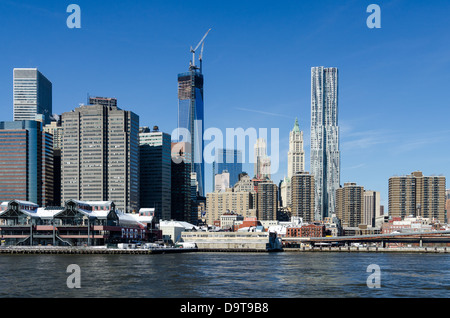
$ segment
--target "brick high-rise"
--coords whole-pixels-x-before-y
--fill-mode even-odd
[[[445,223],[445,198],[446,178],[443,176],[424,176],[421,171],[415,171],[409,175],[403,176],[394,176],[389,179],[389,215],[394,217],[421,216],[425,218],[434,218]]]

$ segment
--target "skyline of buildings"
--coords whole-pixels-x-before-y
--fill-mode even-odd
[[[205,114],[207,125],[222,128],[226,124],[245,127],[246,121],[256,127],[280,127],[281,154],[284,160],[287,146],[287,134],[295,117],[299,117],[300,126],[305,133],[306,166],[309,172],[309,67],[318,65],[337,66],[340,72],[340,112],[342,181],[352,181],[381,191],[382,204],[388,207],[387,180],[391,175],[405,174],[420,168],[426,173],[448,175],[445,151],[445,127],[440,121],[444,116],[435,116],[447,110],[442,105],[444,90],[436,90],[433,95],[423,93],[426,89],[443,85],[446,72],[439,72],[439,63],[445,56],[446,43],[433,28],[433,23],[421,27],[411,25],[411,29],[402,28],[409,18],[402,16],[403,23],[394,23],[380,30],[368,30],[362,20],[367,16],[361,6],[333,3],[324,13],[323,6],[295,3],[288,7],[273,5],[275,19],[265,19],[265,10],[248,10],[245,20],[243,12],[233,13],[231,4],[208,6],[196,5],[194,10],[180,12],[184,19],[173,13],[176,5],[144,4],[141,9],[150,17],[156,8],[167,14],[152,23],[145,23],[144,15],[135,16],[142,22],[142,29],[160,43],[160,49],[150,50],[154,42],[124,44],[120,47],[128,52],[109,51],[107,55],[102,49],[117,34],[114,30],[125,30],[137,38],[143,35],[131,24],[112,21],[115,28],[106,28],[104,23],[95,23],[95,31],[103,45],[90,52],[82,52],[83,58],[76,53],[83,43],[90,43],[94,29],[66,30],[63,16],[58,28],[53,28],[53,21],[45,19],[45,10],[21,9],[11,3],[5,5],[5,16],[22,14],[35,23],[18,23],[8,37],[14,48],[31,42],[43,50],[8,50],[2,84],[4,109],[8,111],[7,121],[12,114],[9,109],[12,99],[11,79],[13,66],[36,67],[54,82],[53,109],[60,113],[85,101],[87,92],[108,96],[117,96],[133,110],[149,119],[148,125],[158,124],[166,133],[176,126],[174,117],[165,114],[177,112],[174,91],[176,74],[186,69],[189,59],[188,46],[209,26],[213,27],[206,44],[205,85]],[[259,21],[272,31],[267,36],[273,39],[278,37],[285,44],[265,55],[254,48],[263,48],[264,37],[258,35],[256,23],[244,28],[246,21]],[[427,20],[447,24],[436,5],[416,3],[409,6],[415,17],[423,16]],[[176,32],[191,12],[208,12],[208,19],[197,25],[191,25],[188,33]],[[272,63],[280,76],[278,81],[271,81],[269,73],[264,72],[263,62]],[[423,59],[404,58],[416,42],[422,49]],[[313,37],[317,21],[326,20],[330,13],[337,17],[316,31],[324,33]],[[408,112],[415,120],[421,119],[420,130],[402,117]],[[343,41],[337,45],[320,36],[329,32]],[[278,114],[278,117],[237,110],[238,107]],[[84,4],[84,12],[97,12],[102,6],[93,4]],[[225,45],[225,41],[241,43],[246,53],[233,49],[234,45]],[[210,169],[205,168],[207,191],[211,191]],[[394,6],[384,13],[398,14],[402,10],[401,6]],[[442,45],[425,46],[430,35]],[[45,26],[49,32],[34,32],[32,25]],[[372,70],[363,74],[360,67],[371,64]],[[120,6],[126,16],[136,9]],[[234,20],[240,28],[223,28]],[[361,17],[349,25],[346,21],[349,16]],[[38,5],[53,12],[60,11],[57,7]],[[322,43],[326,47],[319,51],[303,48],[319,47]],[[123,54],[134,56],[124,65]],[[390,63],[398,68],[399,72],[391,73]],[[389,43],[397,43],[400,51],[392,49]],[[220,19],[219,8],[229,13]],[[284,174],[286,164],[281,162],[279,171]],[[277,181],[284,176],[279,173],[272,178]],[[115,9],[103,6],[109,13],[114,13]],[[354,35],[354,40],[346,39],[345,34]],[[15,37],[18,29],[25,38]],[[67,64],[57,57],[67,56]],[[152,93],[142,95],[149,87]],[[88,78],[84,74],[99,74]],[[377,44],[383,51],[374,50]],[[251,45],[245,45],[245,41],[251,41]],[[64,46],[56,43],[63,40]],[[233,58],[228,64],[226,58]],[[144,45],[145,51],[138,50]]]
[[[189,73],[178,74],[178,95],[179,99],[178,128],[185,128],[192,133],[187,143],[173,143],[170,134],[158,131],[157,125],[152,132],[148,127],[139,125],[139,115],[118,108],[116,98],[88,96],[88,104],[80,106],[71,111],[49,117],[52,121],[44,126],[44,114],[35,114],[35,120],[42,120],[41,127],[45,137],[40,141],[45,147],[41,158],[43,186],[40,190],[45,198],[38,203],[60,205],[71,199],[91,201],[114,201],[118,208],[127,212],[137,212],[140,207],[155,208],[155,216],[159,219],[177,219],[192,222],[203,219],[213,222],[211,215],[219,219],[222,214],[239,210],[247,215],[267,220],[276,220],[281,207],[293,216],[300,217],[307,222],[322,221],[335,214],[346,224],[353,227],[362,224],[373,226],[381,210],[379,192],[365,192],[363,187],[350,182],[340,186],[339,182],[340,165],[338,113],[338,83],[337,68],[312,67],[311,72],[311,166],[317,174],[305,172],[305,155],[303,147],[303,133],[300,129],[297,118],[289,135],[289,150],[287,154],[287,177],[277,186],[270,178],[271,157],[267,155],[267,141],[259,137],[254,145],[254,178],[250,178],[242,169],[242,152],[238,150],[218,148],[213,166],[213,175],[223,182],[217,190],[223,194],[208,193],[201,195],[204,190],[204,165],[194,161],[196,154],[203,153],[204,143],[198,139],[203,133],[203,124],[199,127],[198,122],[204,123],[203,86],[203,77],[197,68],[191,68]],[[445,177],[439,179],[439,190],[427,191],[433,184],[425,182],[421,193],[418,215],[430,215],[440,220],[446,220],[445,203],[430,208],[426,198],[445,191]],[[51,164],[56,164],[60,162],[61,199],[58,203],[57,191],[49,188],[50,181],[58,179],[58,173],[46,174]],[[174,164],[174,158],[182,159],[183,165]],[[252,193],[236,201],[236,195],[242,197],[244,193]],[[405,204],[408,212],[413,203]],[[223,204],[224,197],[232,203]],[[247,184],[249,188],[242,190],[243,184]],[[323,194],[320,201],[316,194]],[[333,192],[336,182],[339,187]],[[350,192],[357,188],[362,191]],[[404,217],[407,212],[399,212]],[[321,207],[319,214],[317,204]]]

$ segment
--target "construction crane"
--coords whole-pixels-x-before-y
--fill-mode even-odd
[[[190,69],[197,69],[199,68],[195,66],[195,53],[199,46],[202,44],[201,52],[199,60],[200,60],[200,65],[201,63],[202,56],[203,50],[203,44],[205,39],[209,32],[210,32],[211,28],[205,33],[205,34],[203,37],[194,49],[193,49],[191,45],[191,47],[192,59],[190,67]]]
[[[199,57],[200,69],[200,73],[202,73],[202,59],[203,53],[204,43],[203,41]]]

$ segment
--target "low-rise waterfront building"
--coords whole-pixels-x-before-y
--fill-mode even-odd
[[[144,209],[138,213],[125,213],[117,209],[113,201],[88,201],[68,200],[63,207],[41,207],[29,201],[11,200],[0,204],[0,233],[3,245],[43,245],[66,246],[83,246],[115,244],[122,242],[139,241],[151,241],[159,238],[160,234],[153,224],[153,214]]]
[[[429,218],[425,218],[418,216],[420,217],[407,217],[403,218],[399,217],[394,217],[386,223],[382,224],[382,234],[402,233],[417,232],[426,232],[435,230],[437,228],[433,225],[436,224]]]
[[[195,243],[199,250],[213,250],[221,251],[228,250],[232,251],[236,250],[249,251],[264,251],[277,250],[281,249],[281,241],[275,233],[265,232],[246,232],[242,231],[234,232],[215,232],[193,231],[188,232],[182,232],[181,237],[183,242]]]
[[[171,245],[176,243],[180,241],[182,232],[186,231],[197,230],[197,227],[187,222],[182,221],[166,220],[159,220],[159,228],[162,233],[162,239],[165,244]]]
[[[325,225],[321,224],[308,224],[300,227],[295,227],[287,228],[286,231],[286,237],[324,237],[325,235]]]
[[[375,218],[375,227],[382,227],[383,224],[389,221],[389,215],[385,214],[380,215],[379,217]]]
[[[270,222],[268,225],[267,222],[262,222],[262,224],[265,224],[266,228],[267,231],[277,233],[278,237],[282,237],[286,236],[287,229],[292,227],[296,227],[297,228],[302,226],[303,224],[303,219],[299,217],[293,216],[291,216],[289,221],[282,221]]]
[[[381,228],[379,227],[374,227],[368,226],[364,224],[360,224],[359,226],[355,226],[353,227],[347,226],[343,227],[343,235],[346,236],[353,236],[368,235],[381,234]]]

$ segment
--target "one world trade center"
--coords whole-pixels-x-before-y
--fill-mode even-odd
[[[191,167],[191,179],[196,179],[197,193],[200,197],[205,195],[204,186],[204,180],[205,180],[203,155],[204,145],[203,135],[204,131],[204,109],[203,86],[204,81],[202,71],[202,57],[204,40],[210,30],[208,30],[195,49],[191,48],[192,58],[188,72],[178,74],[178,123],[179,135],[183,135],[184,142],[190,143],[190,156],[193,161]],[[202,44],[199,59],[200,66],[195,66],[195,52]]]

